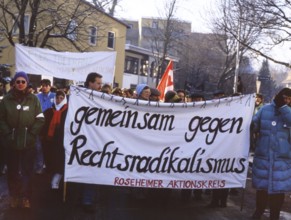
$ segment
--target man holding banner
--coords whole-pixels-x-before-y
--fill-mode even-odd
[[[98,187],[96,185],[92,184],[83,184],[82,191],[81,199],[82,205],[85,211],[92,212],[96,210],[95,203],[98,191]],[[101,91],[102,85],[102,75],[98,73],[93,72],[88,74],[84,85],[86,88],[97,91]]]

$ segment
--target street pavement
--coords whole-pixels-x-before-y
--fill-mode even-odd
[[[187,201],[181,200],[181,190],[166,190],[162,192],[157,189],[152,189],[142,190],[148,194],[144,198],[136,197],[138,190],[130,188],[126,188],[106,186],[100,186],[100,195],[97,207],[97,211],[93,213],[89,213],[83,210],[79,202],[79,184],[71,183],[67,184],[66,202],[63,202],[63,190],[54,191],[50,189],[50,177],[47,173],[42,175],[35,175],[32,202],[32,208],[28,210],[22,209],[10,209],[8,203],[8,194],[6,180],[6,176],[0,176],[0,220],[84,220],[101,220],[172,220],[176,219],[183,220],[223,220],[227,219],[238,220],[244,220],[249,219],[255,208],[255,191],[251,186],[251,181],[248,177],[245,191],[244,189],[238,189],[238,195],[229,195],[227,206],[226,208],[206,208],[207,204],[209,204],[211,196],[203,193],[201,201],[197,201],[194,197]],[[291,199],[290,194],[286,194],[285,201],[281,214],[280,219],[287,220],[291,220]],[[268,219],[269,214],[267,210],[262,219]]]

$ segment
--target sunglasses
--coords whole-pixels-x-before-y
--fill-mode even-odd
[[[27,82],[24,80],[18,80],[17,79],[16,84],[25,84]]]

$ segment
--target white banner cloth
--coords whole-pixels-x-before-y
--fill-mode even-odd
[[[15,49],[16,71],[23,71],[30,74],[43,75],[66,79],[75,81],[80,83],[85,81],[88,73],[93,72],[97,72],[103,75],[103,81],[107,83],[113,83],[115,63],[116,57],[116,52],[84,52],[80,53],[74,52],[58,52],[47,49],[41,48],[23,46],[19,44],[16,44]]]
[[[255,103],[253,94],[242,96],[196,103],[177,103],[173,104],[149,102],[113,96],[78,87],[72,86],[69,101],[69,108],[65,126],[65,137],[64,142],[66,155],[65,176],[65,181],[122,186],[141,187],[197,189],[218,188],[245,187],[248,165],[249,139],[250,141],[249,130]]]

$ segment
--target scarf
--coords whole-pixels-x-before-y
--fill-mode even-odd
[[[12,94],[18,103],[22,103],[26,96],[27,97],[28,95],[29,94],[27,89],[26,89],[22,91],[16,90],[18,89],[13,88],[11,91]]]
[[[61,118],[62,113],[66,110],[68,106],[66,105],[68,104],[64,104],[62,108],[59,110],[53,109],[53,117],[52,117],[48,131],[48,137],[51,138],[54,136],[55,131],[56,127],[60,124]]]

